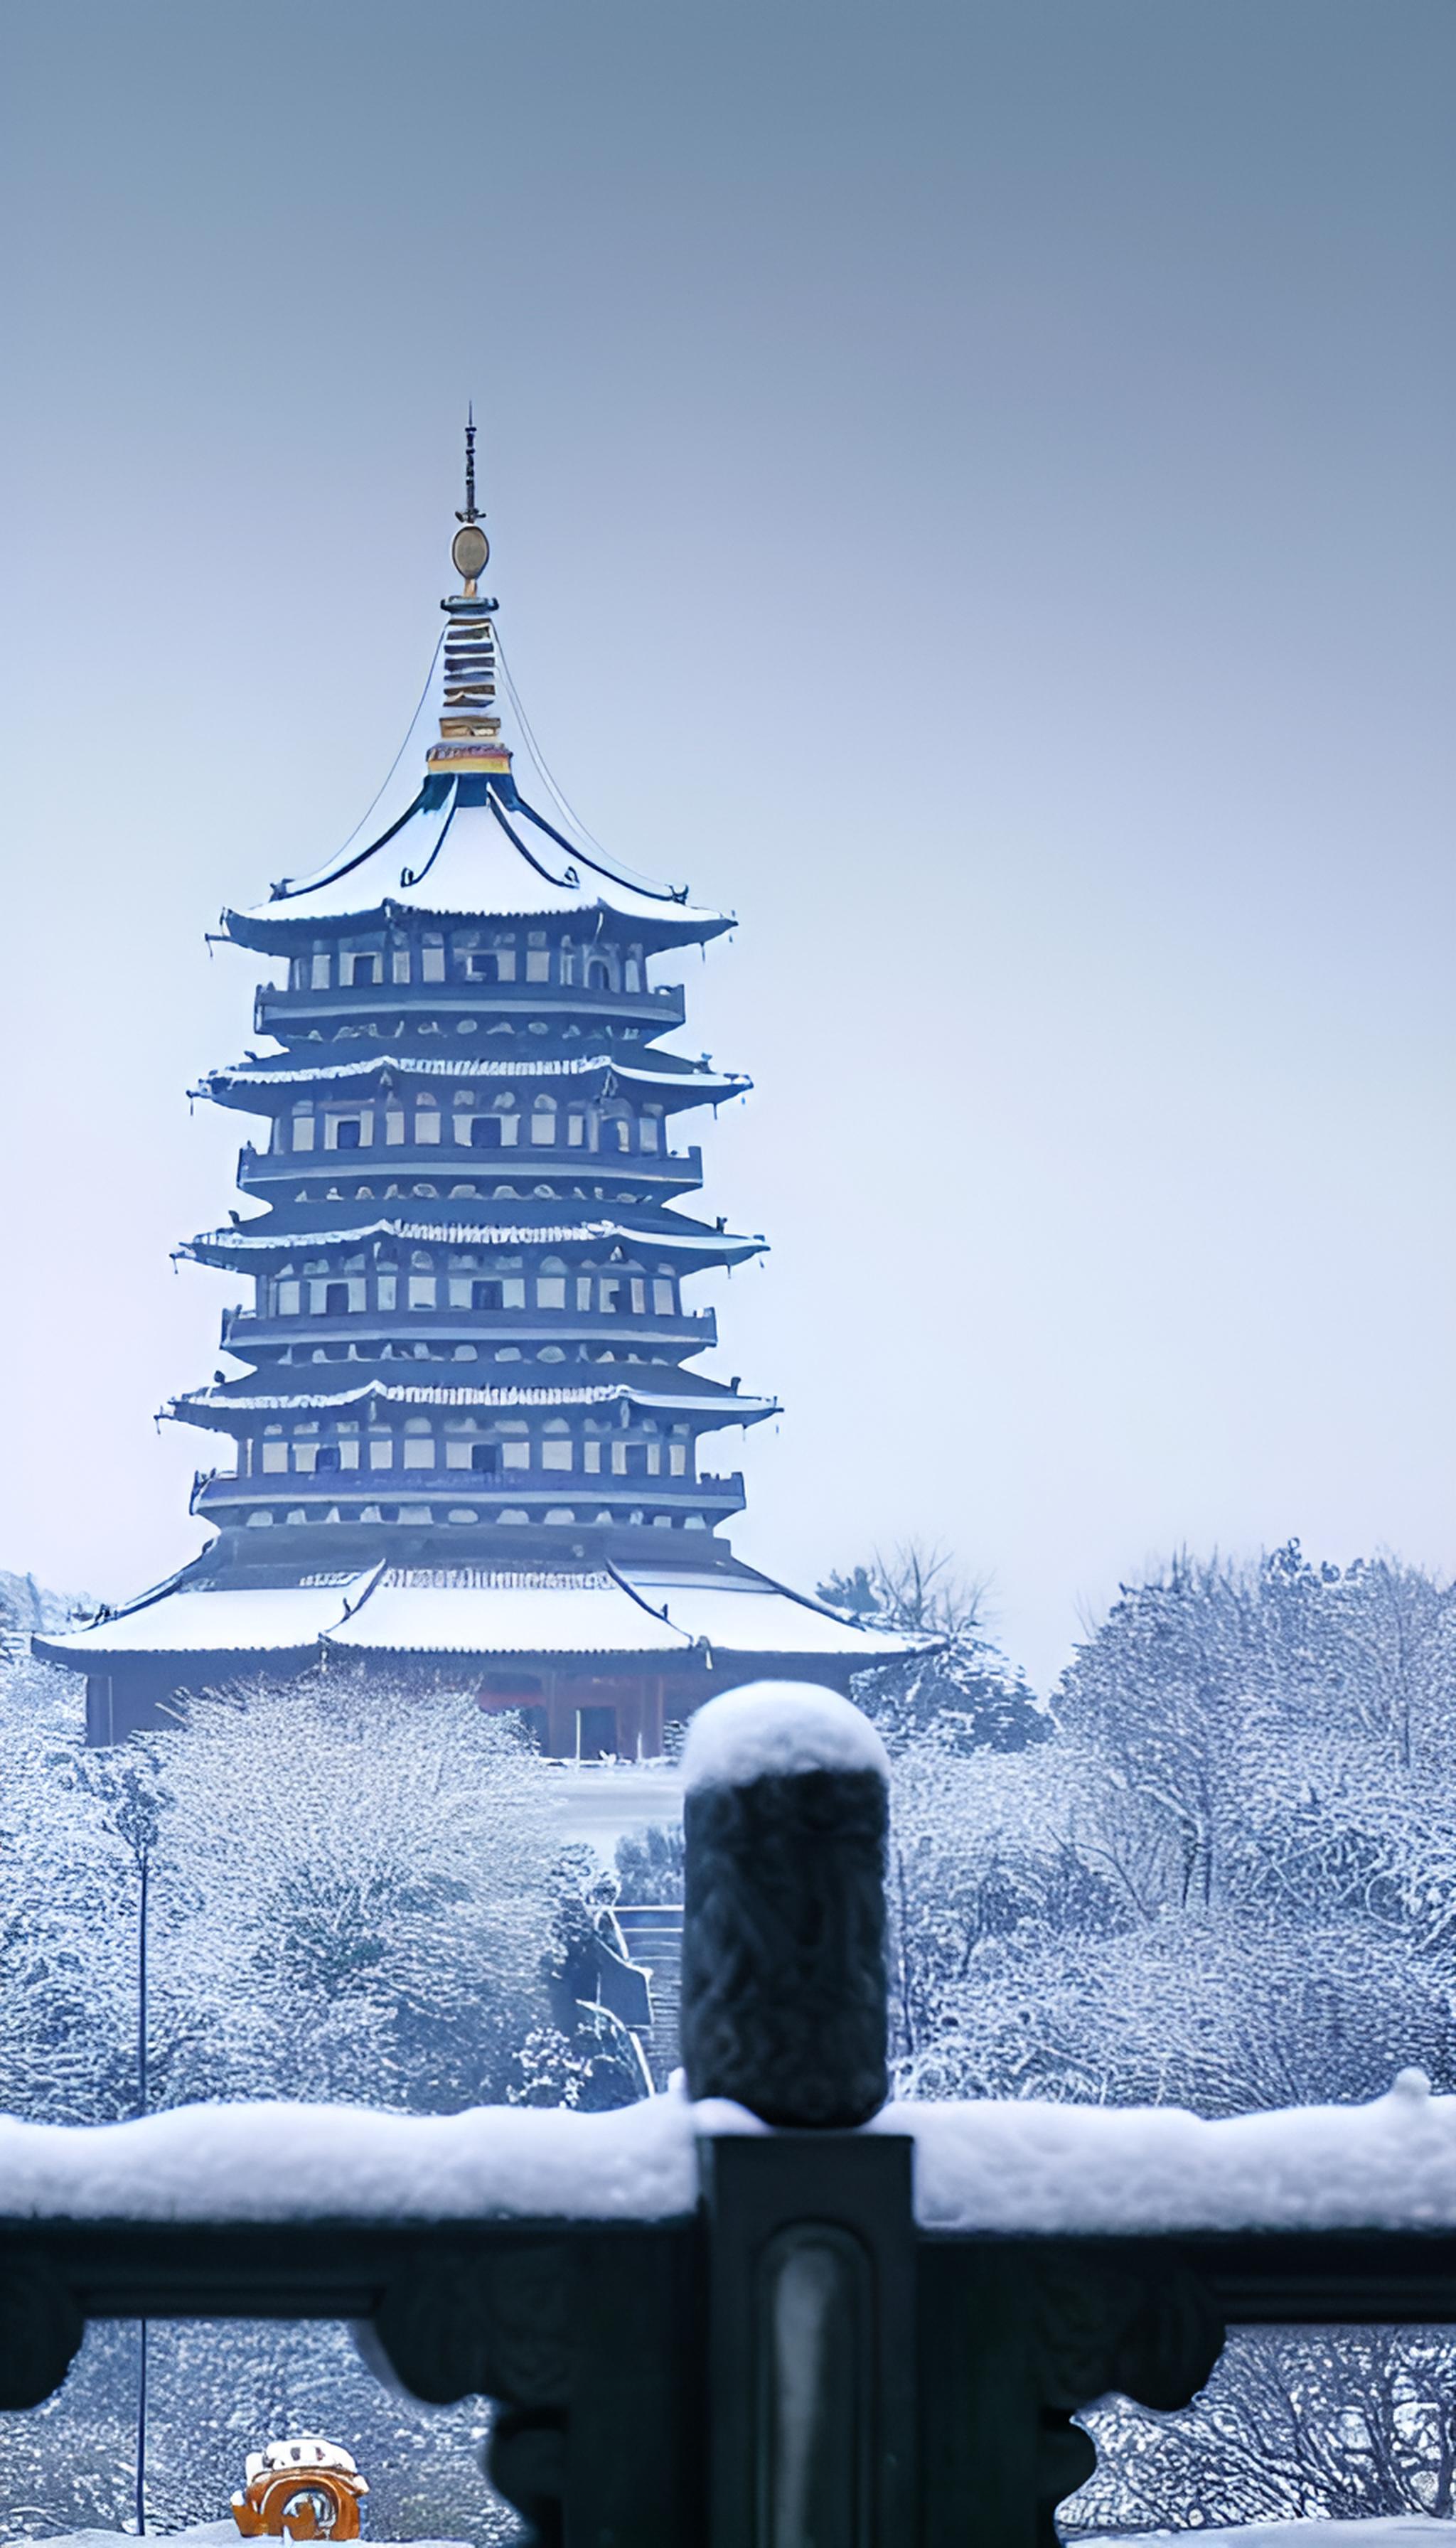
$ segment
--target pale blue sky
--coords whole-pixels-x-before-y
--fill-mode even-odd
[[[1294,1533],[1337,1560],[1385,1542],[1440,1566],[1453,1556],[1452,675],[1453,13],[1447,0],[881,0],[838,5],[327,0],[49,0],[3,23],[7,576],[0,695],[5,816],[8,1457],[0,1467],[0,1562],[121,1597],[191,1553],[185,1486],[208,1445],[149,1414],[212,1371],[226,1279],[167,1265],[173,1242],[227,1214],[238,1123],[188,1114],[185,1086],[248,1040],[250,959],[202,946],[220,906],[324,855],[351,829],[394,755],[434,646],[465,399],[476,397],[505,647],[556,774],[601,840],[741,912],[739,938],[690,970],[689,1046],[755,1073],[758,1094],[711,1132],[709,1208],[773,1237],[770,1266],[724,1285],[721,1368],[783,1397],[783,1423],[749,1439],[744,1554],[798,1581],[915,1531],[991,1577],[1004,1641],[1046,1683],[1087,1611],[1171,1544],[1247,1549]]]

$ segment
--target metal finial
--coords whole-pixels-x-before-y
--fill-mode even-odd
[[[465,433],[465,508],[457,513],[457,520],[471,524],[481,518],[476,502],[475,466],[475,430],[472,401],[468,408],[468,418]]]
[[[462,527],[455,534],[451,549],[452,560],[464,583],[463,598],[474,600],[478,595],[477,580],[490,556],[490,541],[479,526],[482,516],[476,501],[475,464],[475,442],[476,430],[471,401],[465,433],[465,506],[455,516]]]

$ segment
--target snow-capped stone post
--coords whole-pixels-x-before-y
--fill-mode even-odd
[[[761,1682],[714,1699],[693,1718],[683,1756],[686,1858],[681,2042],[688,2091],[695,2101],[727,2099],[777,2130],[756,2133],[700,2107],[699,2164],[708,2241],[708,2548],[754,2548],[822,2541],[849,2548],[917,2537],[915,2244],[908,2137],[862,2131],[887,2096],[884,1868],[888,1764],[875,1729],[848,1700],[810,1684]]]
[[[887,2095],[884,1855],[887,1820],[887,1761],[879,1737],[864,1715],[844,1698],[811,1684],[764,1681],[712,1700],[693,1717],[683,1755],[685,1859],[681,2046],[690,2096],[731,2098],[774,2126],[823,2129],[859,2126],[878,2110]]]

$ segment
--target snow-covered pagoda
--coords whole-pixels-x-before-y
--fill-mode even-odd
[[[306,881],[279,883],[261,906],[224,913],[227,939],[270,960],[277,978],[256,993],[257,1053],[206,1077],[198,1094],[262,1122],[237,1175],[249,1211],[178,1251],[248,1281],[252,1300],[224,1314],[221,1343],[239,1371],[175,1400],[166,1412],[207,1431],[222,1456],[196,1479],[192,1508],[216,1533],[195,1562],[149,1594],[76,1632],[38,1639],[39,1652],[88,1676],[90,1737],[103,1744],[152,1720],[177,1690],[304,1669],[327,1656],[456,1685],[489,1707],[519,1708],[554,1755],[654,1754],[667,1721],[737,1681],[783,1671],[843,1687],[854,1672],[902,1648],[735,1561],[722,1529],[744,1503],[742,1478],[713,1464],[714,1437],[772,1414],[774,1404],[691,1368],[717,1338],[713,1311],[688,1307],[691,1277],[753,1258],[765,1245],[675,1208],[701,1183],[699,1151],[676,1145],[682,1118],[741,1095],[749,1083],[673,1049],[685,999],[653,968],[732,925],[674,890],[630,879],[521,795],[497,711],[496,605],[477,587],[490,553],[474,500],[473,460],[452,556],[464,590],[446,601],[440,728],[408,810]]]

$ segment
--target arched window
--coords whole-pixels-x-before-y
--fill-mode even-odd
[[[501,1146],[513,1146],[518,1142],[520,1119],[515,1098],[505,1093],[495,1100],[493,1110],[500,1122],[500,1141]]]
[[[545,1310],[564,1310],[567,1305],[567,1271],[565,1261],[558,1256],[549,1256],[542,1259],[536,1283],[536,1307]]]
[[[540,1454],[542,1470],[561,1472],[571,1470],[574,1464],[573,1446],[568,1425],[563,1418],[549,1420],[544,1428]]]

